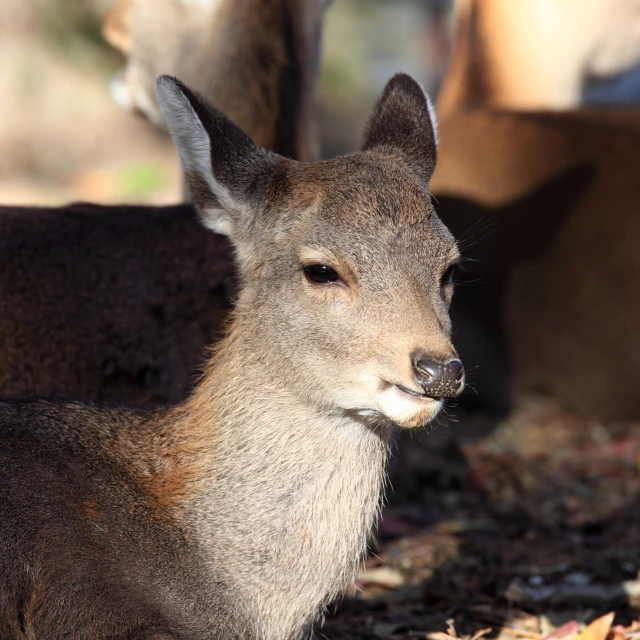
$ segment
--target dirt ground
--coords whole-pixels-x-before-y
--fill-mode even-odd
[[[572,416],[546,400],[528,399],[507,419],[497,420],[462,414],[419,434],[404,434],[392,470],[393,491],[381,520],[375,546],[351,594],[332,607],[324,626],[316,632],[317,640],[407,639],[492,638],[540,640],[547,638],[590,640],[634,640],[640,636],[640,545],[639,474],[640,424],[600,424]],[[614,614],[585,629],[585,625],[612,611]]]

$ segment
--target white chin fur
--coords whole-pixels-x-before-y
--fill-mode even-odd
[[[386,389],[378,394],[377,403],[381,413],[401,427],[415,427],[424,425],[436,416],[443,404],[442,400],[412,396],[393,385],[389,385]]]

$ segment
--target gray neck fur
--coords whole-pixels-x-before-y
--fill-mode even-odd
[[[193,524],[207,566],[225,582],[245,609],[238,616],[255,623],[254,636],[271,640],[298,638],[313,622],[309,612],[319,612],[352,581],[367,548],[367,537],[375,523],[382,499],[390,429],[388,424],[373,425],[359,418],[326,411],[302,401],[262,379],[260,371],[244,361],[244,376],[225,375],[239,366],[237,342],[233,351],[223,348],[192,402],[195,414],[209,406],[225,407],[217,417],[215,446],[206,483],[197,494]],[[199,395],[213,394],[215,403],[210,396],[200,404]]]

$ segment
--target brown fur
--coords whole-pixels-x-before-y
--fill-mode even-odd
[[[219,339],[234,291],[234,266],[228,241],[219,234],[202,234],[193,207],[117,207],[80,204],[56,209],[0,208],[0,342],[0,397],[56,396],[79,399],[139,403],[175,403],[183,399],[193,386],[205,356],[203,347]]]
[[[256,143],[286,156],[306,160],[316,159],[317,151],[313,113],[313,89],[318,66],[319,40],[324,3],[318,0],[166,0],[160,4],[150,0],[121,0],[103,22],[103,32],[107,40],[127,56],[127,67],[123,76],[114,83],[114,95],[123,106],[143,113],[159,126],[165,127],[155,97],[155,78],[161,74],[173,74],[185,80],[232,117]]]
[[[573,409],[600,419],[638,419],[640,408],[635,386],[639,368],[634,354],[640,349],[636,328],[640,322],[638,289],[640,225],[636,210],[640,172],[634,160],[640,139],[640,111],[593,110],[575,112],[526,114],[480,110],[453,116],[441,123],[441,141],[438,165],[431,188],[442,204],[440,214],[465,243],[464,232],[470,231],[469,243],[479,242],[467,252],[483,260],[479,263],[467,262],[465,279],[473,280],[460,297],[460,313],[454,312],[463,355],[469,368],[483,363],[478,373],[481,402],[498,402],[511,378],[515,391],[538,390],[550,393]],[[496,345],[498,321],[504,326],[504,346]],[[508,369],[499,370],[502,348]],[[487,217],[494,219],[488,229]]]
[[[204,98],[168,76],[158,81],[159,100],[197,195],[198,213],[205,224],[229,234],[238,258],[241,288],[230,327],[190,398],[171,409],[146,409],[44,401],[0,402],[0,638],[62,637],[73,638],[299,640],[328,604],[354,578],[381,503],[389,441],[394,424],[408,428],[423,424],[438,413],[443,397],[425,394],[414,355],[447,361],[454,356],[448,311],[454,287],[442,276],[459,257],[455,241],[434,212],[427,186],[435,160],[435,134],[426,97],[412,79],[400,74],[390,81],[373,115],[362,151],[324,162],[304,164],[271,153],[257,146]],[[316,283],[304,270],[310,264],[329,264],[340,276],[328,283]]]
[[[639,55],[637,20],[640,4],[634,0],[579,2],[572,0],[514,3],[507,0],[459,0],[456,4],[456,39],[451,61],[438,101],[438,111],[443,118],[440,161],[432,186],[442,203],[441,215],[459,235],[466,226],[480,262],[469,262],[467,278],[476,281],[455,317],[463,355],[470,366],[480,366],[475,375],[479,403],[505,410],[519,391],[543,391],[585,415],[605,419],[637,419],[640,413],[634,381],[637,375],[635,326],[640,317],[634,274],[639,270],[634,245],[640,237],[635,212],[638,178],[633,160],[639,135],[640,113],[635,109],[615,110],[582,109],[561,114],[491,111],[495,109],[540,109],[567,108],[579,104],[585,76],[617,73],[632,65]]]

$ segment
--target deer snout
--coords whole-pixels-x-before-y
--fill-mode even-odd
[[[416,352],[413,357],[413,371],[415,380],[427,396],[436,399],[454,398],[462,392],[465,382],[465,374],[462,362],[458,359],[452,359],[446,362],[436,360],[421,352]]]

